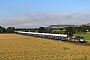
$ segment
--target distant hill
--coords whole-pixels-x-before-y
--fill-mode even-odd
[[[63,28],[71,26],[71,27],[75,27],[77,25],[50,25],[49,28]]]
[[[85,24],[88,26],[90,26],[90,23]]]

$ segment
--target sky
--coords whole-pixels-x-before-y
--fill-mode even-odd
[[[85,24],[90,23],[90,0],[0,0],[0,26],[7,27],[25,28],[31,28],[46,27],[50,25],[64,25],[68,24],[72,25]]]

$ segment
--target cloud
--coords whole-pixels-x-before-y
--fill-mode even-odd
[[[41,12],[38,13],[41,15],[42,15],[48,19],[53,19],[51,18],[47,15]]]
[[[16,27],[17,28],[36,28],[37,26],[37,28],[42,26],[46,27],[50,25],[61,24],[83,24],[90,23],[90,12],[85,12],[81,13],[77,12],[68,13],[62,12],[64,13],[46,13],[48,14],[40,12],[38,14],[34,14],[24,13],[24,16],[20,16],[16,18],[3,20],[0,20],[0,25],[5,27],[12,26]]]

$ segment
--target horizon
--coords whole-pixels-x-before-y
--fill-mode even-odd
[[[50,25],[74,25],[85,24],[90,23],[90,7],[89,9],[90,3],[89,4],[90,0],[81,0],[83,1],[79,0],[42,0],[44,1],[40,0],[0,0],[0,26],[7,27],[12,26],[18,28],[35,28],[42,27],[40,26],[46,27]]]

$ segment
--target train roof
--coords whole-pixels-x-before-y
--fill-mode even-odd
[[[67,37],[67,34],[53,34],[47,33],[43,33],[31,32],[26,32],[20,31],[16,31],[17,33],[28,34],[34,34],[41,35],[45,35],[50,36],[48,35],[53,36],[60,36]]]

